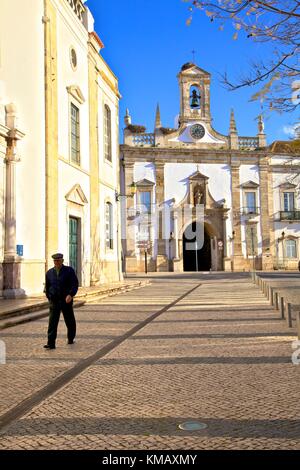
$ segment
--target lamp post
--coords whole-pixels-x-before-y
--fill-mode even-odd
[[[231,270],[233,273],[234,269],[234,245],[235,231],[232,231],[232,235],[230,238],[230,236],[228,237],[230,242],[231,242]]]
[[[174,233],[172,232],[170,232],[169,241],[169,270],[171,269],[172,261],[172,244],[175,237],[174,238]]]
[[[280,234],[282,235],[281,239],[282,237],[282,264],[284,271],[285,269],[285,264],[284,249],[284,243],[285,233],[284,231]]]
[[[254,231],[253,227],[250,227],[251,238],[252,254],[252,267],[254,273],[255,270],[255,265],[254,248]]]
[[[119,192],[115,191],[115,197],[116,201],[119,201],[120,199],[120,197],[129,198],[133,198],[136,193],[137,189],[137,186],[135,182],[133,182],[130,186],[130,194],[127,194],[129,195],[118,193]]]
[[[196,264],[196,272],[198,272],[198,252],[197,239],[195,242],[195,248],[196,246],[195,250]]]

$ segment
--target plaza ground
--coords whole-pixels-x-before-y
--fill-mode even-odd
[[[76,310],[78,329],[77,342],[72,346],[67,345],[65,327],[61,319],[56,350],[47,351],[42,348],[46,340],[47,317],[1,331],[1,339],[6,343],[7,363],[0,365],[1,377],[0,449],[206,449],[300,449],[300,378],[300,366],[292,363],[292,342],[297,339],[295,329],[290,329],[251,280],[247,273],[189,273],[179,274],[149,274],[150,285],[135,290],[92,302]],[[195,431],[182,431],[178,425],[188,421],[197,421],[207,425],[206,429]]]

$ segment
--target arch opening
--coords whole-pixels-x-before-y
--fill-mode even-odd
[[[191,248],[186,245],[195,242],[196,236],[192,239],[188,239],[185,234],[186,234],[187,230],[191,230],[196,233],[197,226],[197,222],[192,222],[191,226],[187,227],[183,235],[183,271],[209,271],[212,267],[211,244],[211,240],[210,236],[206,227],[204,225],[204,240],[203,247],[196,250],[196,246],[194,249],[189,249]]]

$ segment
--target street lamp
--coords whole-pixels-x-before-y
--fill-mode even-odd
[[[118,193],[119,192],[115,191],[115,197],[116,201],[119,201],[120,197],[131,198],[133,198],[136,193],[137,189],[137,186],[135,182],[133,182],[130,186],[130,194],[127,194],[129,195]]]
[[[234,258],[234,243],[235,235],[235,231],[232,231],[232,235],[230,238],[230,236],[228,237],[230,242],[231,242],[231,270],[233,273],[234,268],[233,264]]]
[[[284,230],[281,234],[282,238],[282,264],[284,270],[285,268],[285,264],[284,249],[284,242],[285,234]]]
[[[254,231],[253,227],[250,227],[251,238],[252,252],[252,261],[253,273],[255,270],[255,266],[254,249]]]
[[[170,232],[169,241],[169,269],[171,269],[172,261],[173,257],[172,259],[172,245],[174,238],[175,240],[174,233],[172,232]]]

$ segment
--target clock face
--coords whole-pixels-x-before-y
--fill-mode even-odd
[[[191,126],[190,130],[190,134],[192,137],[193,138],[198,140],[202,138],[205,134],[205,130],[203,126],[200,124],[196,124],[192,126]]]

